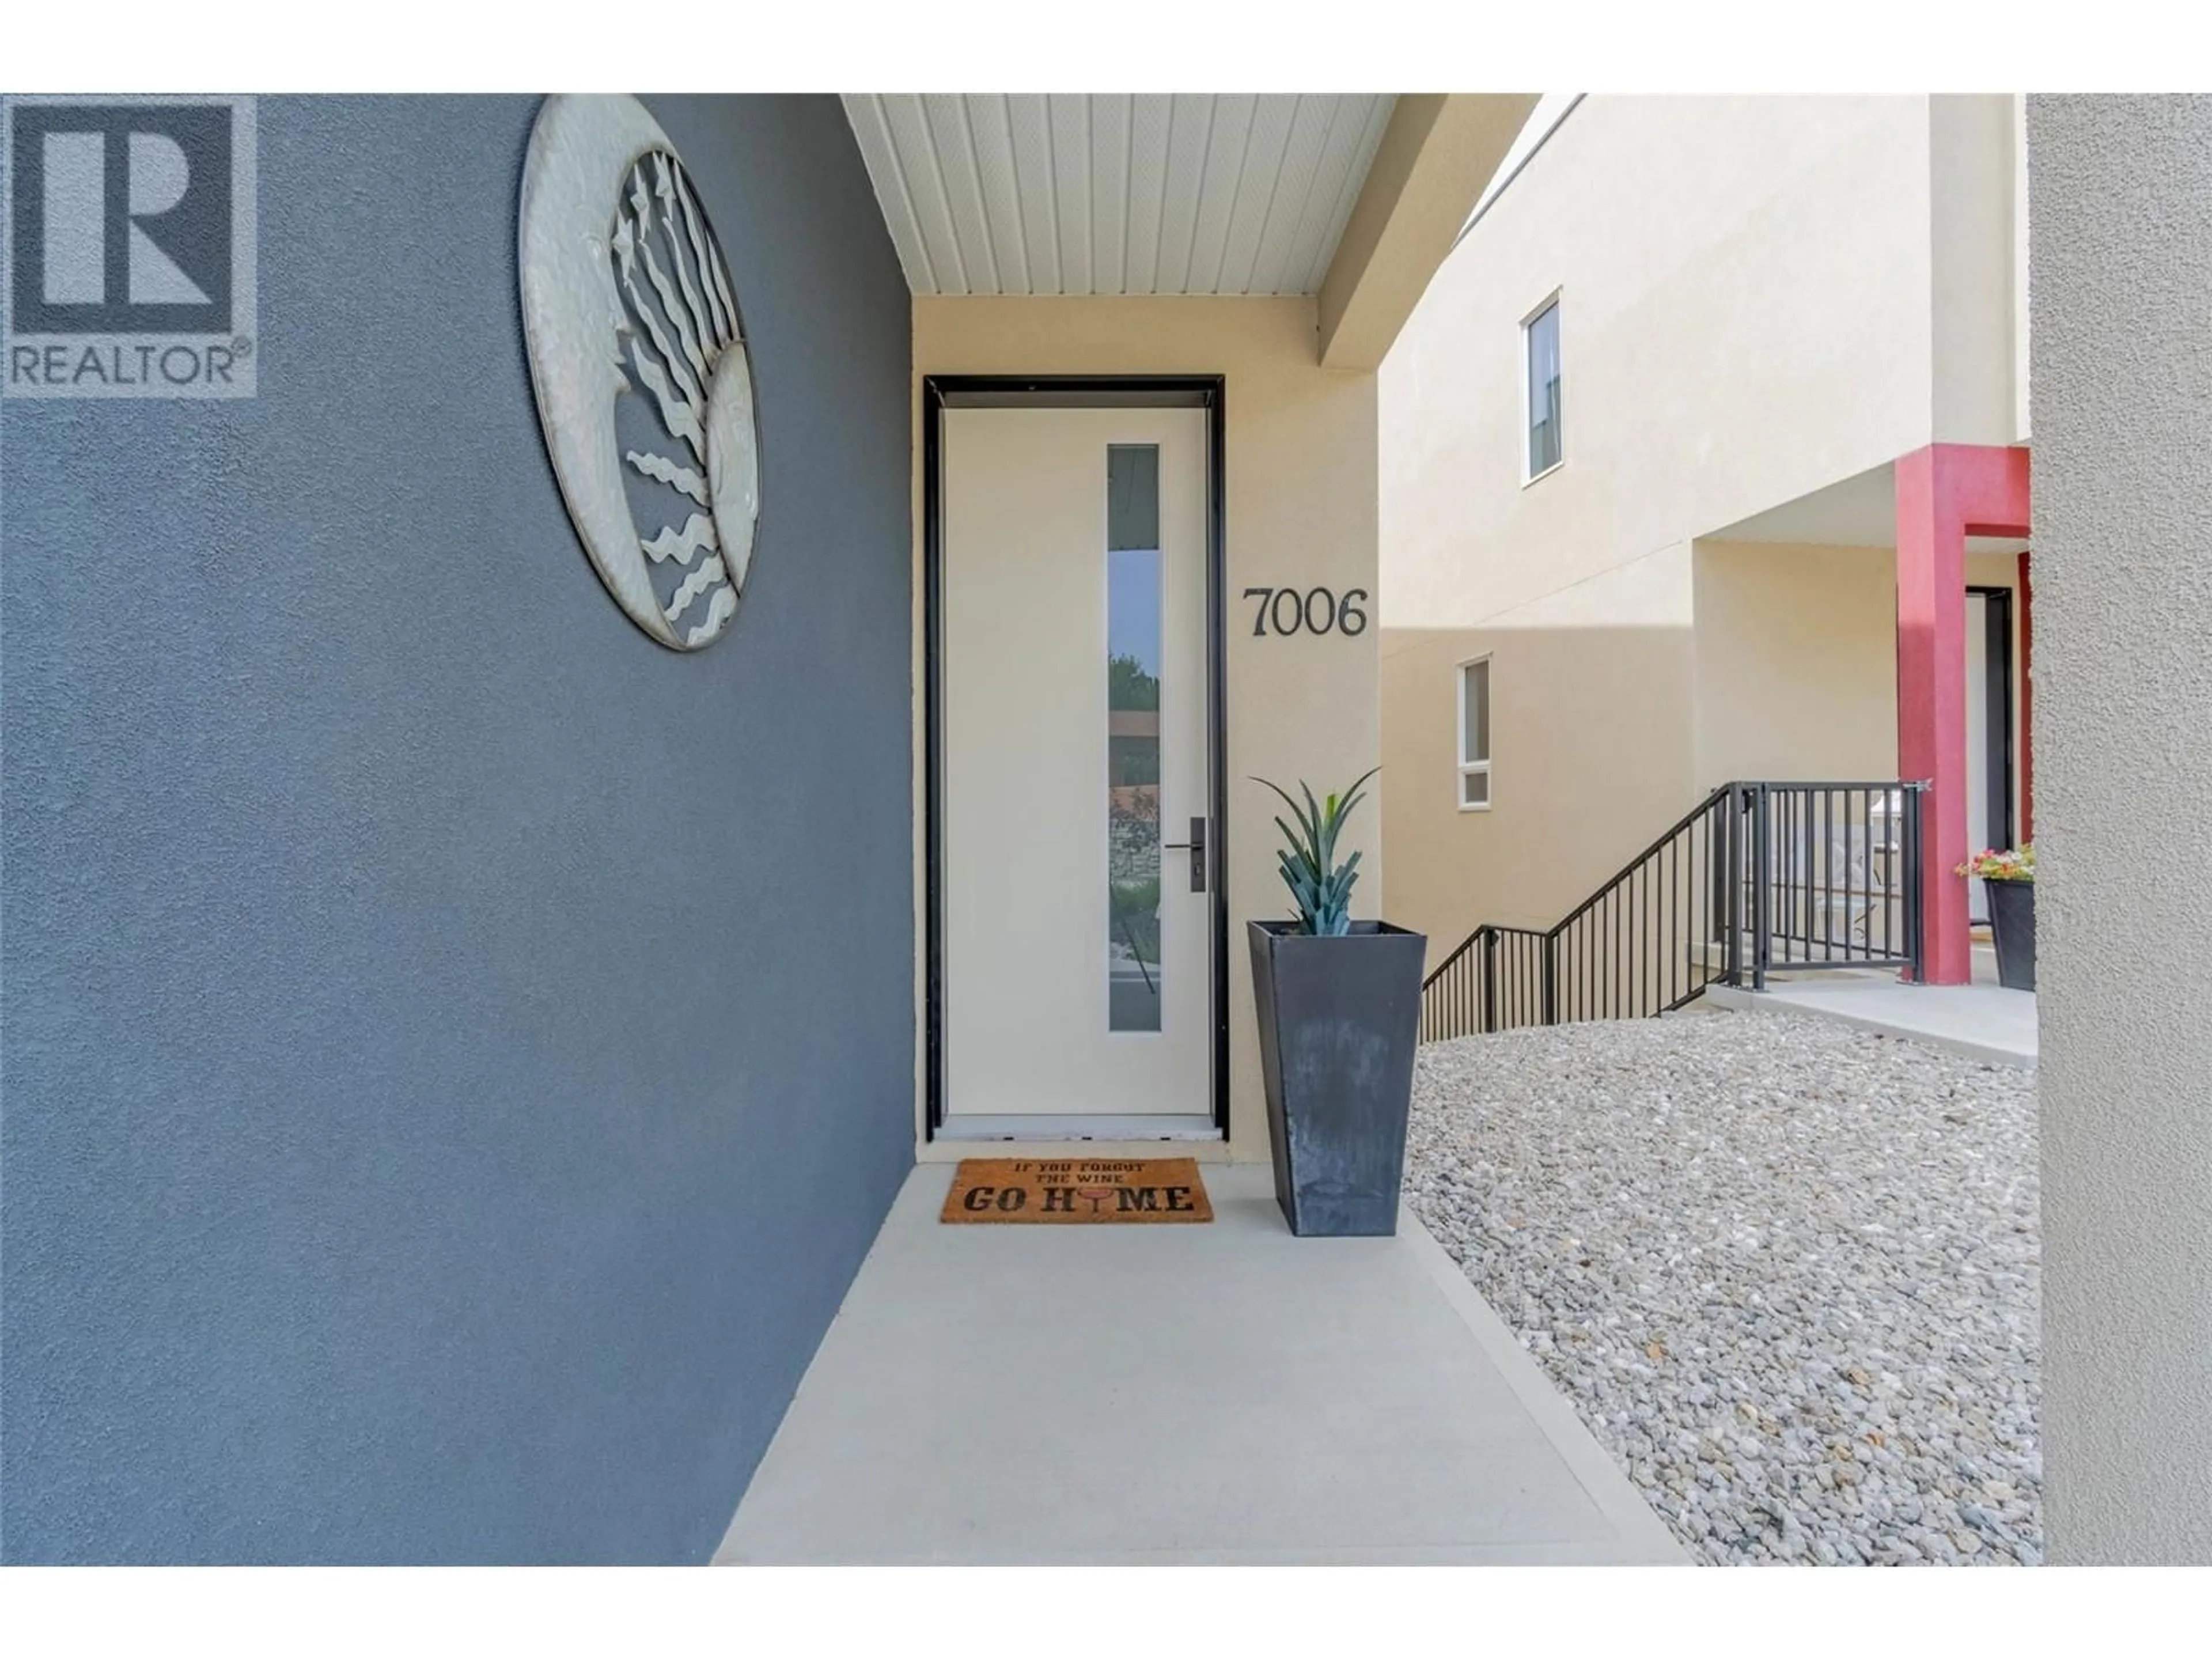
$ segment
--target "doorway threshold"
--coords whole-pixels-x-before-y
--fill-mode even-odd
[[[936,1131],[936,1139],[965,1142],[1217,1141],[1224,1138],[1221,1128],[1210,1114],[1152,1114],[1098,1115],[1049,1114],[950,1115]]]

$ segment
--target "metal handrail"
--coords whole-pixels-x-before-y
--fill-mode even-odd
[[[1719,786],[1549,929],[1482,923],[1447,955],[1423,983],[1424,1040],[1583,1019],[1657,1015],[1683,1007],[1715,982],[1764,989],[1768,975],[1841,967],[1900,967],[1917,979],[1921,968],[1921,783],[1905,781],[1735,781]],[[1878,822],[1894,817],[1894,834],[1875,835]]]

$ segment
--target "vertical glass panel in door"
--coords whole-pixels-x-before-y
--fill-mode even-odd
[[[1161,1029],[1162,834],[1160,730],[1162,638],[1162,595],[1158,447],[1109,445],[1107,454],[1107,784],[1109,1030],[1119,1032],[1158,1032]]]

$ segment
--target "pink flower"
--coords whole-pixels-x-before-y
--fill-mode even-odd
[[[1998,881],[2033,883],[2034,876],[2034,854],[2032,842],[2017,849],[1984,849],[1973,854],[1966,862],[1955,867],[1954,873],[1965,877]]]

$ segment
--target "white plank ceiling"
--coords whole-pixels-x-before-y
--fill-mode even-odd
[[[1318,290],[1385,128],[1395,99],[1369,94],[1060,95],[846,94],[845,106],[912,291],[927,295],[1309,295]]]

